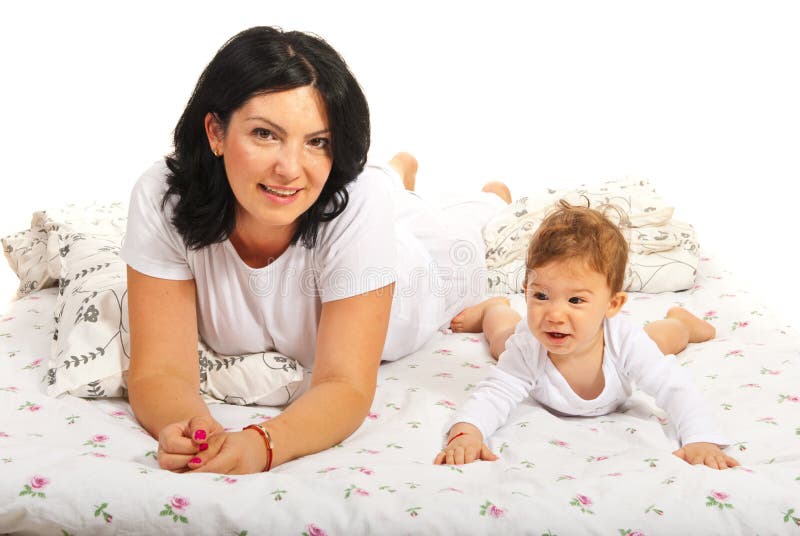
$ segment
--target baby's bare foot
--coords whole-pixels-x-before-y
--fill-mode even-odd
[[[492,297],[476,305],[466,308],[455,316],[451,321],[450,327],[453,332],[479,333],[483,331],[483,319],[485,311],[490,307],[497,305],[501,305],[510,306],[510,302],[507,298],[499,297]]]
[[[672,307],[667,313],[667,318],[671,318],[680,321],[688,329],[689,335],[689,342],[692,343],[704,342],[713,339],[716,333],[714,326],[708,322],[703,320],[681,307]]]
[[[498,181],[490,181],[485,184],[482,189],[483,192],[492,193],[504,200],[506,204],[512,204],[512,196],[510,190],[506,184],[502,182]]]
[[[405,190],[414,191],[415,189],[416,174],[418,169],[418,163],[415,157],[409,153],[405,152],[399,152],[388,162],[398,173],[401,177]]]

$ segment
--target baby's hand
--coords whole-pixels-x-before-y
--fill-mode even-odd
[[[738,461],[727,455],[714,443],[697,442],[687,444],[673,453],[673,454],[692,465],[703,464],[714,469],[724,469],[741,465]]]
[[[439,452],[434,460],[434,464],[439,464],[458,465],[466,463],[470,463],[478,459],[489,461],[494,461],[498,459],[496,455],[490,451],[488,447],[483,441],[482,435],[478,428],[473,425],[466,423],[457,423],[450,431],[447,444],[441,452]]]

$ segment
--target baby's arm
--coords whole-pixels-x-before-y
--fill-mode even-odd
[[[505,423],[510,413],[530,392],[533,386],[533,373],[528,365],[521,339],[515,335],[508,339],[506,351],[501,355],[497,365],[491,369],[487,377],[477,385],[470,397],[459,410],[452,421],[446,445],[437,455],[434,464],[455,464],[470,463],[478,459],[491,461],[497,458],[482,441],[487,438],[496,430]]]
[[[459,422],[450,429],[448,436],[448,441],[442,451],[438,453],[434,461],[434,464],[460,465],[466,463],[471,463],[476,460],[496,461],[498,458],[488,447],[483,441],[483,436],[479,429],[475,426],[471,424],[463,422]]]
[[[676,428],[682,447],[673,453],[690,464],[704,464],[711,468],[722,469],[739,465],[739,462],[723,453],[721,447],[731,443],[720,433],[703,397],[690,376],[677,362],[674,356],[664,356],[653,341],[642,331],[635,328],[627,334],[620,330],[621,338],[618,349],[624,371],[629,378],[636,382],[638,387],[655,398],[657,405],[665,410]]]

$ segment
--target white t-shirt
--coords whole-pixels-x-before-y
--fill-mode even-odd
[[[195,250],[188,249],[171,221],[175,201],[171,198],[161,210],[168,170],[164,161],[157,162],[139,179],[131,194],[127,232],[119,255],[134,269],[149,276],[176,280],[195,279],[199,336],[210,346],[223,355],[254,353],[272,349],[298,360],[306,368],[313,362],[322,303],[349,297],[396,283],[388,333],[381,359],[394,360],[418,349],[463,306],[482,298],[482,289],[472,289],[472,300],[453,295],[450,272],[441,265],[446,256],[433,257],[430,250],[445,251],[453,239],[448,226],[440,227],[435,212],[427,213],[426,205],[399,186],[399,179],[384,168],[369,165],[357,179],[348,185],[349,202],[345,210],[332,221],[320,224],[316,247],[310,250],[298,242],[265,268],[251,268],[242,261],[229,239]]]
[[[602,369],[606,385],[594,400],[585,400],[575,393],[547,355],[547,351],[531,333],[525,318],[518,324],[514,334],[507,340],[506,349],[486,379],[479,383],[466,403],[450,423],[467,422],[479,428],[485,439],[505,423],[511,411],[528,395],[557,414],[573,416],[598,416],[613,412],[630,397],[633,389],[632,382],[644,392],[654,397],[658,406],[665,410],[676,429],[681,443],[708,442],[724,446],[731,442],[719,432],[702,396],[685,370],[679,365],[674,355],[664,356],[642,328],[619,315],[604,321],[604,351]]]

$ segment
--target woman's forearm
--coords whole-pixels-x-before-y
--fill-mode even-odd
[[[337,444],[353,433],[363,422],[369,410],[373,396],[367,395],[348,383],[329,381],[312,386],[304,395],[291,405],[280,415],[265,423],[273,440],[273,467],[292,459],[324,450]]]
[[[157,375],[128,381],[128,392],[129,400],[135,416],[140,423],[153,437],[157,438],[160,431],[166,425],[199,416],[210,416],[210,412],[200,396],[196,383],[185,381],[174,377]]]

